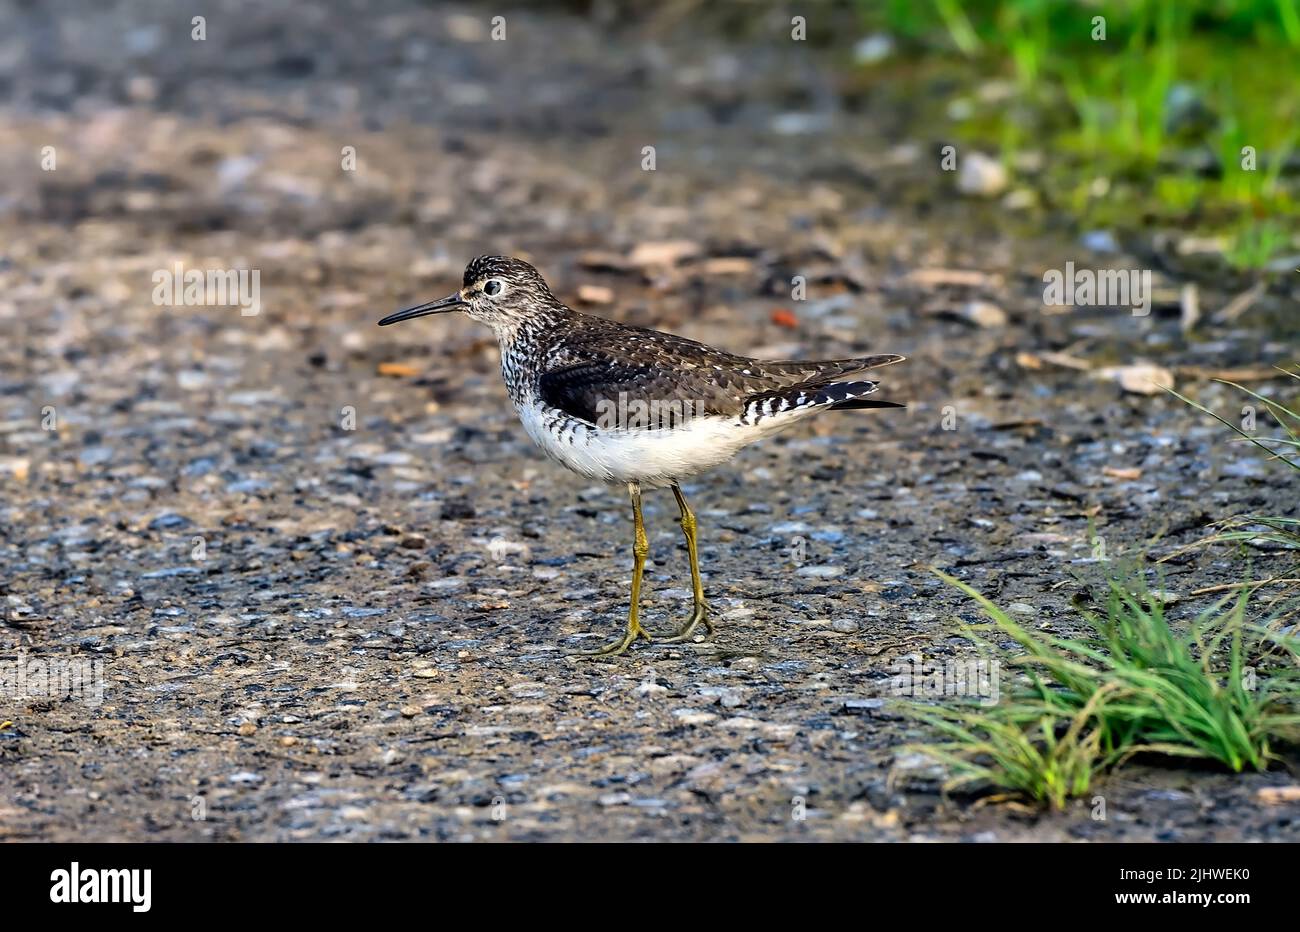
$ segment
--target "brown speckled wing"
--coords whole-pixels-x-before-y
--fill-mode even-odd
[[[790,387],[821,384],[853,372],[898,361],[903,357],[890,355],[826,361],[763,361],[727,353],[688,339],[656,331],[619,325],[589,316],[546,354],[546,364],[538,380],[542,401],[581,420],[594,423],[602,404],[689,401],[696,415],[740,416],[751,397]]]

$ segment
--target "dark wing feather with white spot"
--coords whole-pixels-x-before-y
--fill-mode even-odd
[[[877,391],[877,381],[863,381],[806,383],[774,391],[761,393],[750,397],[740,418],[741,423],[756,424],[769,417],[817,408],[836,410],[849,409],[903,407],[896,403],[871,399],[864,397]]]

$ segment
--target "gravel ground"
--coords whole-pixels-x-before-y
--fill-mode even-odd
[[[1125,391],[1102,367],[1152,360],[1201,400],[1231,411],[1239,397],[1207,376],[1289,361],[1296,347],[1295,286],[1276,286],[1234,323],[1207,319],[1240,289],[1198,281],[1205,319],[1190,337],[1180,325],[1178,274],[1160,270],[1153,313],[1043,308],[1042,273],[1067,261],[1122,267],[1151,259],[1090,253],[1046,213],[1010,218],[1001,204],[960,198],[926,155],[934,140],[899,136],[903,107],[884,90],[846,109],[829,64],[787,42],[720,43],[554,14],[509,15],[506,43],[489,39],[488,11],[467,8],[207,4],[207,40],[192,42],[189,7],[128,2],[74,15],[61,4],[0,4],[0,323],[0,599],[0,657],[102,662],[103,700],[3,696],[0,725],[0,838],[55,840],[909,840],[1296,840],[1298,804],[1263,806],[1255,793],[1291,777],[1133,763],[1104,785],[1105,821],[1090,800],[1051,816],[941,795],[935,773],[903,745],[923,734],[888,705],[894,665],[911,653],[934,661],[971,656],[955,627],[975,609],[929,570],[949,570],[1049,631],[1071,630],[1071,602],[1097,575],[1089,519],[1113,556],[1151,544],[1163,556],[1203,535],[1208,521],[1249,510],[1295,515],[1296,505],[1260,458],[1172,398]],[[507,403],[490,334],[462,317],[375,328],[388,310],[451,291],[467,258],[488,251],[530,256],[561,296],[592,311],[762,356],[906,353],[883,383],[906,410],[832,413],[760,446],[686,488],[700,517],[703,569],[720,631],[710,643],[644,647],[603,663],[568,656],[621,630],[630,565],[630,521],[621,491],[589,486],[533,450]],[[647,497],[651,550],[643,617],[662,630],[690,609],[686,559],[671,495]],[[176,264],[260,270],[260,309],[155,305],[153,275]],[[1192,590],[1244,578],[1243,560],[1203,550],[1161,565],[1181,617],[1200,605]],[[808,301],[790,301],[791,276],[807,277]],[[655,145],[656,171],[641,171],[644,145]],[[1283,565],[1258,553],[1256,574]]]

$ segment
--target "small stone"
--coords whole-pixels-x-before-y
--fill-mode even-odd
[[[661,757],[653,758],[647,763],[647,768],[652,775],[659,776],[674,776],[685,772],[701,763],[701,758],[692,755],[682,754],[674,754]]]
[[[1176,248],[1179,255],[1218,254],[1223,253],[1228,247],[1228,241],[1223,236],[1202,236],[1190,235],[1179,239]]]
[[[750,607],[740,606],[729,609],[722,613],[721,619],[728,622],[742,620],[755,616],[755,611]]]
[[[1006,326],[1008,322],[1008,316],[1002,308],[995,304],[985,301],[970,301],[959,310],[959,315],[962,319],[982,328],[992,329]]]
[[[824,113],[795,111],[775,115],[768,123],[773,133],[785,136],[793,136],[814,134],[824,132],[830,127],[831,121],[830,116]]]
[[[826,565],[820,566],[807,566],[801,567],[795,572],[801,576],[819,578],[836,578],[844,574],[844,568],[840,566]]]
[[[1115,253],[1120,251],[1119,245],[1113,233],[1107,230],[1098,230],[1084,233],[1080,241],[1084,247],[1093,251],[1101,253]]]
[[[188,519],[182,516],[172,512],[164,512],[151,521],[148,526],[148,529],[153,531],[166,530],[176,530],[190,526],[193,523]]]
[[[725,779],[725,771],[722,763],[717,761],[708,761],[693,768],[686,773],[684,778],[687,785],[699,790],[715,790],[722,785]]]
[[[10,473],[17,482],[26,482],[29,476],[30,464],[30,460],[26,458],[12,457],[0,458],[0,473]]]
[[[351,606],[341,609],[340,613],[343,617],[350,618],[363,618],[379,616],[387,613],[387,609],[376,607],[364,607]]]
[[[240,736],[249,737],[255,735],[257,732],[257,726],[250,722],[245,722],[239,726],[238,733]]]
[[[700,273],[706,277],[749,274],[753,269],[753,261],[747,258],[735,256],[709,258],[700,263]]]
[[[584,303],[604,305],[613,303],[615,296],[613,289],[606,286],[594,285],[583,285],[578,288],[577,294],[578,300]]]
[[[442,503],[440,516],[442,520],[462,520],[475,518],[476,512],[475,506],[466,497],[456,499],[450,499]]]
[[[113,457],[114,452],[112,448],[104,446],[95,446],[83,449],[78,456],[78,460],[82,465],[91,466],[102,465],[111,461]]]
[[[1002,206],[1009,210],[1018,211],[1030,210],[1039,204],[1037,193],[1032,188],[1017,188],[1006,194],[1002,201]]]
[[[976,197],[994,197],[1004,192],[1008,186],[1009,180],[1007,172],[1000,162],[979,152],[974,152],[959,157],[957,188],[963,194]]]
[[[672,713],[675,718],[684,725],[704,725],[709,724],[717,720],[718,716],[716,714],[695,709],[684,708],[675,710]]]
[[[854,633],[858,631],[860,626],[856,620],[848,618],[843,618],[834,620],[831,626],[834,631],[841,633]]]
[[[1189,794],[1178,790],[1166,789],[1151,789],[1142,794],[1145,798],[1150,799],[1171,802],[1184,802],[1194,798]]]
[[[1180,291],[1180,326],[1183,332],[1189,332],[1194,328],[1200,319],[1199,291],[1196,283],[1184,283]]]
[[[746,690],[736,687],[711,686],[701,688],[698,693],[703,697],[716,700],[725,708],[736,708],[744,704],[748,694]]]
[[[770,533],[779,535],[792,534],[801,534],[810,532],[810,527],[806,523],[797,521],[790,521],[772,525],[769,529]]]
[[[628,257],[628,263],[639,268],[650,268],[672,266],[699,253],[700,246],[692,241],[676,240],[659,242],[646,242],[635,245]]]
[[[485,41],[488,36],[488,25],[485,18],[463,13],[455,13],[447,16],[444,21],[445,28],[450,38],[458,42],[478,42]]]
[[[1027,603],[1019,602],[1013,602],[1008,607],[1008,611],[1018,615],[1027,616],[1032,616],[1037,614],[1038,610],[1033,606]]]
[[[1104,476],[1129,481],[1140,479],[1142,475],[1142,469],[1138,468],[1105,466],[1102,471]]]
[[[1094,375],[1100,378],[1111,379],[1117,382],[1123,391],[1134,394],[1149,395],[1161,394],[1165,388],[1175,388],[1175,380],[1172,372],[1164,367],[1149,363],[1136,363],[1132,365],[1105,367],[1096,371]]]
[[[199,370],[182,370],[177,375],[177,381],[178,387],[185,391],[196,391],[204,388],[208,385],[210,380],[206,373]]]
[[[856,63],[869,65],[878,63],[886,59],[894,52],[894,39],[887,33],[876,33],[859,39],[853,47],[853,56]]]
[[[586,601],[598,595],[600,591],[593,588],[581,588],[579,589],[567,590],[561,594],[561,598],[566,601]]]
[[[1260,803],[1266,805],[1275,805],[1300,802],[1300,785],[1291,785],[1287,786],[1265,787],[1258,789],[1256,793],[1256,800]]]
[[[413,705],[404,705],[398,710],[403,717],[412,718],[420,715],[423,711],[421,707]]]
[[[884,700],[879,698],[856,698],[844,700],[843,707],[844,711],[854,712],[875,710],[883,707]]]
[[[903,775],[927,778],[941,778],[945,775],[943,765],[928,755],[920,752],[902,753],[893,760],[892,769],[896,772]]]
[[[630,800],[632,807],[653,810],[661,810],[666,809],[668,805],[667,801],[661,798],[650,797]]]
[[[146,104],[154,102],[158,95],[158,82],[150,76],[144,75],[133,75],[127,80],[126,89],[127,95],[133,102]]]
[[[1223,465],[1221,471],[1222,475],[1235,478],[1262,479],[1266,475],[1266,471],[1257,460],[1238,460]]]

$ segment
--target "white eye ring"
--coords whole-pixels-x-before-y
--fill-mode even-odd
[[[486,281],[483,286],[483,290],[484,294],[490,297],[498,297],[505,292],[506,287],[505,283],[501,279],[493,278]]]

